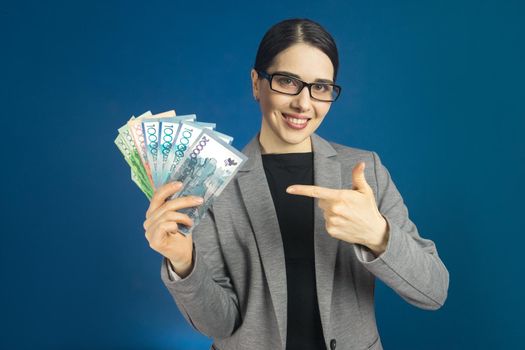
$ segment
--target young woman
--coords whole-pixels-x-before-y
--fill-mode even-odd
[[[164,256],[161,271],[161,277],[187,321],[198,331],[214,339],[212,349],[382,349],[374,315],[374,283],[377,276],[409,303],[424,309],[436,309],[442,306],[447,296],[449,277],[433,242],[420,236],[388,171],[382,164],[377,153],[330,142],[314,134],[342,89],[335,84],[338,67],[338,53],[333,37],[318,24],[308,19],[284,20],[270,28],[261,41],[251,75],[254,98],[259,102],[262,114],[261,129],[242,151],[249,159],[209,209],[206,216],[188,237],[177,232],[177,224],[192,225],[191,219],[176,210],[201,204],[198,198],[187,196],[166,202],[170,195],[180,190],[180,183],[167,184],[156,192],[147,211],[144,226],[150,246]]]

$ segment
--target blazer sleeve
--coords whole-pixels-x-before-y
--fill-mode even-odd
[[[168,271],[168,275],[171,281],[176,281],[181,279],[181,278],[174,270],[170,262],[166,259],[167,263],[166,263]],[[193,249],[192,254],[192,261],[194,261],[195,255]]]
[[[386,219],[389,229],[389,239],[385,251],[376,258],[367,247],[360,245],[354,245],[355,252],[358,260],[363,264],[365,268],[390,287],[405,300],[416,307],[433,310],[440,308],[447,298],[449,282],[449,272],[439,257],[435,244],[430,240],[420,237],[417,227],[409,218],[408,210],[387,169],[381,162],[376,152],[372,152],[373,156],[375,176],[377,182],[376,201],[379,211]]]
[[[233,287],[225,265],[218,237],[218,232],[211,206],[192,232],[193,244],[193,269],[185,278],[177,279],[172,279],[168,270],[169,259],[162,258],[161,271],[161,278],[182,314],[194,329],[207,336],[218,339],[228,337],[237,329],[240,323],[240,314],[237,295]]]

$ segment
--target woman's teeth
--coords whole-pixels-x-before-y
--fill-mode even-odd
[[[307,119],[303,119],[293,118],[286,116],[286,118],[290,121],[295,124],[304,124],[308,121]]]

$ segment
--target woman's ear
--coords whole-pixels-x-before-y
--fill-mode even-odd
[[[255,100],[258,101],[259,101],[259,87],[258,80],[259,82],[258,75],[258,74],[255,69],[252,68],[251,72],[252,88],[253,95]]]

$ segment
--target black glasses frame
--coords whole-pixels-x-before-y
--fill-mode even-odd
[[[311,98],[318,101],[327,102],[335,102],[340,95],[342,89],[339,85],[328,83],[318,83],[320,82],[308,83],[303,81],[295,77],[290,76],[282,73],[270,74],[264,71],[256,70],[259,76],[261,76],[265,79],[269,81],[271,90],[284,94],[289,95],[295,96],[300,94],[305,87],[307,87]],[[275,75],[287,77],[294,80],[299,82],[302,84],[297,93],[289,93],[276,90],[272,87],[272,80]],[[314,97],[312,94],[311,87],[314,85],[328,85],[333,87],[337,92],[337,96],[332,100],[325,100]]]

